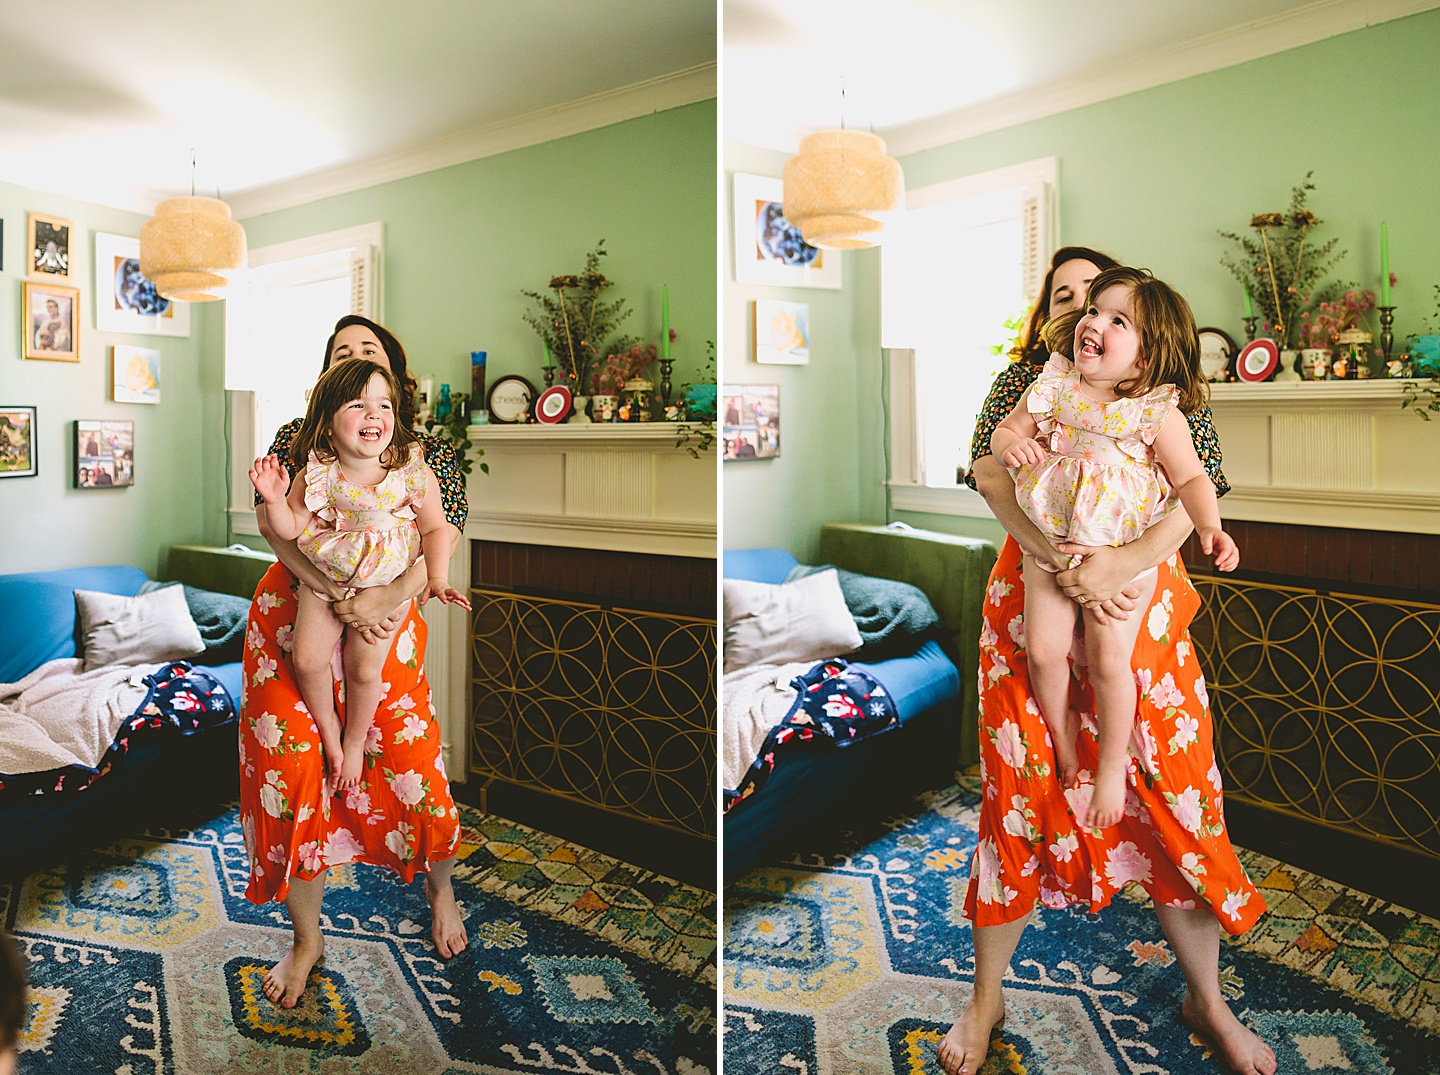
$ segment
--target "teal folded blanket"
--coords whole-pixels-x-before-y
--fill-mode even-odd
[[[892,643],[923,635],[941,623],[940,619],[929,599],[921,589],[907,583],[854,573],[828,565],[799,565],[789,572],[785,581],[789,582],[825,570],[835,570],[847,606],[856,623],[865,648],[884,643]]]
[[[183,585],[187,606],[205,644],[205,662],[212,664],[228,663],[241,660],[250,601],[243,598],[172,582],[160,583],[148,582],[141,586],[140,594],[175,585]]]

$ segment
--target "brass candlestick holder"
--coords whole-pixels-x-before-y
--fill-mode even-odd
[[[1382,306],[1377,308],[1381,327],[1380,340],[1382,353],[1385,358],[1389,358],[1393,341],[1393,323],[1395,306]]]
[[[1245,327],[1245,337],[1247,342],[1254,341],[1258,320],[1256,317],[1245,317],[1243,320]]]

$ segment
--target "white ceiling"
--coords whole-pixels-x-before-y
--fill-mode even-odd
[[[197,156],[197,194],[221,192],[241,216],[243,202],[260,211],[345,186],[347,173],[381,170],[391,179],[413,161],[448,163],[714,95],[717,36],[715,0],[230,0],[149,0],[131,7],[111,0],[2,0],[0,27],[0,180],[147,213],[159,197],[190,192],[192,148]]]
[[[887,139],[891,153],[902,155],[1273,53],[1439,6],[1440,0],[884,0],[725,0],[722,109],[726,139],[793,153],[802,134],[842,125],[873,130]]]

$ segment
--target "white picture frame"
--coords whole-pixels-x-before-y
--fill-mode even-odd
[[[190,335],[189,303],[161,299],[149,281],[139,274],[139,238],[97,232],[95,238],[95,317],[97,330],[184,338]],[[155,312],[155,307],[164,307],[160,312]]]
[[[842,286],[841,257],[839,251],[820,250],[803,243],[798,230],[782,217],[783,183],[777,178],[735,173],[733,177],[734,211],[733,217],[735,276],[736,283],[809,288],[838,289]]]
[[[161,402],[161,350],[116,344],[112,346],[112,399],[116,402],[126,403],[157,404]]]
[[[766,299],[753,302],[754,361],[761,364],[804,365],[810,362],[809,304]]]

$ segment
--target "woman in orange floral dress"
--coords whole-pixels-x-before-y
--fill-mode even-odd
[[[263,986],[267,998],[285,1008],[293,1007],[325,945],[319,923],[326,868],[343,863],[364,862],[393,869],[406,883],[422,872],[433,917],[432,938],[444,959],[466,948],[466,929],[450,885],[460,827],[441,758],[440,734],[425,673],[426,627],[412,599],[427,585],[423,557],[390,585],[365,589],[350,599],[299,552],[295,542],[276,539],[266,524],[263,505],[257,504],[261,529],[280,560],[262,579],[252,603],[244,653],[244,689],[240,725],[241,822],[251,867],[247,898],[258,904],[283,899],[293,926],[292,950],[268,973]],[[332,593],[335,612],[349,628],[390,649],[381,675],[386,690],[365,743],[365,767],[358,787],[332,794],[326,779],[318,728],[304,707],[291,662],[297,585]],[[366,318],[342,317],[327,345],[323,366],[358,356],[388,367],[403,387],[397,422],[414,425],[414,382],[408,374],[403,348],[391,333]],[[415,434],[438,481],[454,548],[467,516],[463,482],[451,447],[440,438]],[[287,460],[299,420],[281,427],[269,452]],[[343,682],[336,682],[337,710],[344,715]]]
[[[972,998],[939,1047],[940,1064],[952,1075],[974,1075],[986,1059],[992,1030],[1003,1018],[1002,980],[1035,903],[1100,910],[1131,881],[1146,889],[1187,982],[1180,1015],[1193,1029],[1211,1039],[1225,1064],[1242,1075],[1274,1075],[1274,1053],[1232,1014],[1218,985],[1219,927],[1235,935],[1249,928],[1266,908],[1230,846],[1224,823],[1220,774],[1214,759],[1211,717],[1204,679],[1187,629],[1200,603],[1176,552],[1191,530],[1187,515],[1178,511],[1126,546],[1100,549],[1061,544],[1060,552],[1087,554],[1084,563],[1057,576],[1064,593],[1111,616],[1144,616],[1132,660],[1139,692],[1123,818],[1108,830],[1084,829],[1079,825],[1097,759],[1095,737],[1079,736],[1080,783],[1062,791],[1056,777],[1054,753],[1029,685],[1024,646],[1022,548],[1042,552],[1044,537],[1018,506],[1012,479],[988,451],[992,432],[1042,366],[1026,360],[1033,348],[998,377],[975,428],[970,480],[1009,532],[985,593],[979,672],[982,805],[964,913],[973,925],[975,975]],[[1087,285],[1111,259],[1081,247],[1058,251],[1045,282],[1040,315],[1028,327],[1031,345],[1042,321],[1080,307]],[[1221,494],[1227,491],[1208,407],[1189,417],[1196,449]],[[1076,667],[1070,702],[1087,728],[1094,729],[1094,703],[1083,667]],[[1144,610],[1123,592],[1132,578],[1151,567],[1159,567],[1154,597]]]

